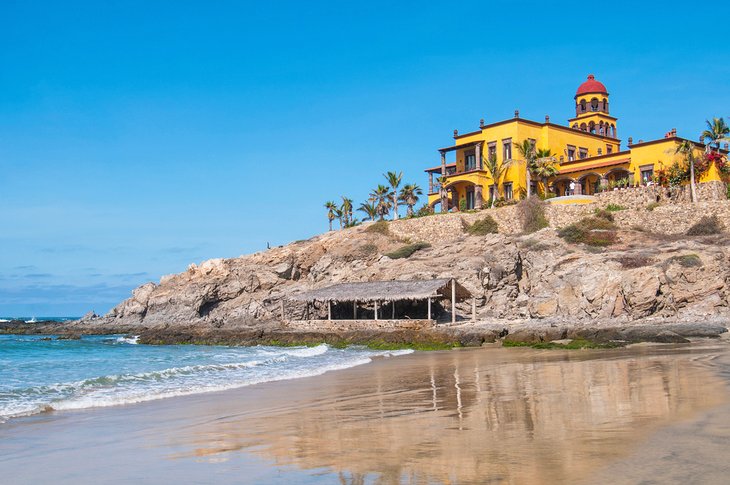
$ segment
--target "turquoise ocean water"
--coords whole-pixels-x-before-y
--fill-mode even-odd
[[[157,346],[137,345],[136,339],[119,336],[86,336],[78,340],[59,340],[42,336],[0,335],[0,424],[12,418],[53,410],[78,409],[126,404],[171,397],[229,389],[270,381],[318,375],[330,370],[342,369],[368,363],[375,356],[399,355],[410,351],[373,351],[363,348],[334,349],[327,346],[282,348],[261,346],[241,347],[179,345]]]

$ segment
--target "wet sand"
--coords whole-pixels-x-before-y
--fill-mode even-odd
[[[730,347],[726,340],[706,341],[688,346],[648,346],[602,351],[547,351],[489,348],[415,354],[379,360],[370,364],[317,377],[263,384],[240,389],[118,407],[54,413],[10,421],[0,426],[0,475],[6,483],[222,483],[449,484],[658,483],[725,483],[730,473],[730,397],[727,384],[730,374]]]

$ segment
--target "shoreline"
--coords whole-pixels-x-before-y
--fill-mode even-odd
[[[705,340],[688,345],[637,346],[594,352],[542,351],[530,349],[465,349],[448,352],[419,352],[391,358],[375,358],[371,363],[315,376],[257,384],[240,388],[111,407],[45,413],[1,424],[2,450],[0,468],[13,483],[32,483],[55,477],[69,483],[82,477],[111,471],[118,480],[155,479],[211,480],[245,476],[257,483],[318,483],[343,477],[387,477],[393,466],[400,476],[427,477],[437,481],[452,475],[464,482],[497,477],[516,483],[590,483],[592,475],[623,460],[635,460],[634,450],[642,450],[657,432],[690,423],[730,403],[726,382],[717,377],[717,369],[707,367],[715,354],[727,357],[727,340]],[[483,459],[460,453],[467,445],[482,450]],[[697,391],[708,385],[717,390],[709,396]],[[643,396],[638,401],[631,397],[637,390]]]
[[[724,318],[711,318],[701,321],[660,320],[575,322],[569,323],[551,320],[536,320],[498,321],[494,323],[472,322],[454,325],[441,325],[420,329],[364,329],[360,330],[302,329],[273,322],[246,326],[216,327],[183,324],[149,327],[144,325],[116,324],[102,318],[88,321],[81,320],[68,322],[44,321],[33,323],[14,321],[0,324],[0,334],[59,336],[63,338],[77,338],[83,335],[102,335],[121,334],[138,336],[141,344],[173,345],[180,344],[252,346],[258,345],[287,346],[309,346],[324,343],[337,348],[353,345],[363,345],[376,350],[412,349],[417,350],[443,350],[456,347],[475,347],[500,342],[507,346],[538,345],[556,341],[577,340],[586,342],[586,346],[601,346],[609,344],[619,346],[642,342],[667,343],[688,343],[690,338],[716,338],[727,332],[730,321]]]

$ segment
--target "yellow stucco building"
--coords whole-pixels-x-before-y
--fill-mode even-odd
[[[667,168],[682,157],[674,152],[685,139],[678,137],[674,128],[661,138],[650,141],[628,139],[628,147],[623,150],[618,135],[618,119],[610,114],[609,93],[604,85],[589,74],[586,81],[579,86],[574,97],[575,115],[566,125],[554,124],[547,115],[543,123],[521,118],[517,110],[512,119],[486,124],[481,120],[478,130],[463,134],[454,131],[454,146],[439,149],[442,164],[425,170],[429,177],[429,205],[441,210],[478,209],[494,196],[494,181],[486,167],[490,159],[496,159],[496,165],[509,164],[505,172],[498,182],[496,198],[510,200],[523,198],[528,192],[527,164],[516,146],[528,140],[538,149],[549,149],[552,162],[558,173],[548,178],[548,190],[559,196],[585,194],[589,195],[618,183],[633,185],[653,183],[659,170]],[[712,166],[697,179],[703,182],[723,179],[716,167]],[[530,177],[530,193],[545,192],[545,186],[533,173]],[[704,144],[692,141],[696,157],[701,157],[706,149]]]

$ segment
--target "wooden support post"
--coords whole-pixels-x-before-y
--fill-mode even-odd
[[[452,323],[456,323],[456,309],[455,302],[456,296],[455,279],[452,278],[451,283],[451,293],[452,319]]]
[[[378,303],[376,300],[374,303],[374,318],[377,322],[378,318]]]
[[[427,315],[427,319],[430,320],[431,320],[431,298],[429,297],[427,301],[427,309],[428,307]]]
[[[472,321],[475,322],[476,322],[476,299],[474,296],[472,299]]]
[[[328,320],[331,320],[332,318],[332,312],[331,301],[328,300]]]
[[[357,320],[357,303],[355,300],[353,303],[353,319],[356,320]]]

